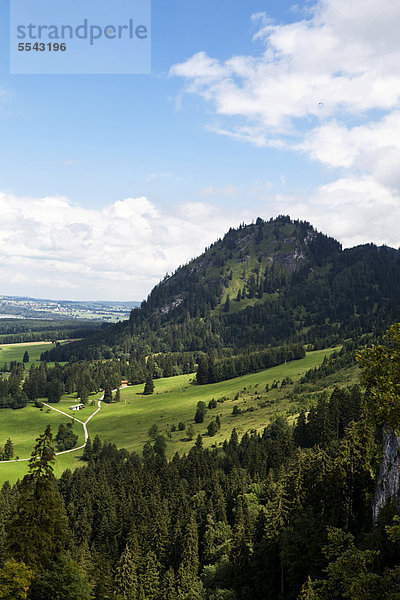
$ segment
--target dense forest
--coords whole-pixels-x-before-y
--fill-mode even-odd
[[[258,219],[255,224],[232,229],[200,256],[178,270],[155,287],[141,307],[133,310],[128,321],[107,327],[102,331],[79,342],[60,347],[44,354],[43,359],[56,361],[128,357],[133,351],[145,356],[152,353],[229,351],[258,350],[286,343],[312,344],[316,348],[327,347],[367,332],[382,333],[400,317],[400,253],[394,249],[369,244],[343,250],[335,240],[315,231],[309,223],[282,216],[268,222]]]
[[[219,450],[203,450],[201,436],[187,455],[167,462],[157,438],[142,458],[95,439],[84,451],[85,466],[56,480],[52,474],[53,442],[49,428],[37,441],[30,463],[30,473],[12,488],[5,483],[0,494],[0,598],[61,599],[80,600],[99,599],[188,600],[307,599],[356,599],[397,598],[400,581],[399,523],[395,506],[389,503],[374,526],[372,521],[371,504],[380,457],[379,438],[366,414],[363,397],[358,387],[334,390],[329,398],[324,396],[307,417],[302,413],[294,429],[281,417],[267,426],[262,434],[245,435],[240,441],[235,431]]]

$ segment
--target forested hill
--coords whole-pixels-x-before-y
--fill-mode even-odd
[[[233,229],[205,250],[203,254],[164,278],[152,291],[141,307],[132,311],[129,320],[112,326],[81,342],[58,348],[44,357],[52,360],[89,359],[119,357],[135,352],[140,355],[159,352],[210,351],[222,352],[228,347],[234,352],[248,348],[256,349],[288,342],[310,343],[316,347],[341,340],[349,336],[373,330],[383,330],[400,317],[400,255],[398,251],[369,244],[344,250],[336,240],[316,231],[309,223],[282,216],[267,222],[257,218],[256,223]]]

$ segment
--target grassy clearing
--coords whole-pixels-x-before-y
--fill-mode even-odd
[[[29,405],[23,409],[16,410],[10,409],[0,409],[0,445],[3,445],[9,436],[14,443],[14,458],[29,458],[36,439],[49,424],[55,437],[59,425],[69,423],[71,419],[45,406],[42,410]],[[69,409],[78,401],[75,394],[64,395],[59,403],[51,404],[54,408],[76,417],[81,421],[86,421],[91,414],[97,409],[97,401],[101,394],[90,394],[87,406],[83,409],[74,413]],[[7,480],[13,482],[25,475],[28,470],[28,462],[0,463],[0,485]],[[82,451],[56,457],[55,474],[59,477],[66,468],[75,468],[83,464],[79,461]],[[78,437],[77,447],[84,443],[84,435],[81,423],[75,423],[74,430]]]
[[[0,486],[6,481],[10,481],[11,484],[15,483],[18,479],[22,479],[28,472],[28,461],[23,462],[3,463],[0,462]],[[82,450],[79,451],[58,456],[57,455],[54,466],[54,474],[58,477],[60,477],[64,471],[68,468],[72,470],[80,466],[84,466],[86,464],[79,459],[82,455]]]
[[[22,362],[25,351],[27,351],[29,355],[29,362],[25,364],[25,369],[29,370],[31,364],[36,364],[39,360],[42,353],[54,347],[53,342],[27,342],[23,343],[5,344],[0,344],[0,367],[4,367],[5,362],[8,364],[12,361]]]
[[[203,437],[203,445],[208,446],[221,443],[230,436],[234,426],[240,435],[250,430],[261,430],[275,417],[281,414],[287,415],[294,407],[292,396],[293,386],[265,391],[266,383],[270,388],[274,381],[289,377],[295,382],[309,369],[321,363],[325,355],[329,355],[333,350],[329,349],[308,353],[306,358],[257,373],[214,384],[199,386],[193,383],[194,375],[186,375],[165,379],[155,380],[155,391],[153,396],[142,396],[143,385],[134,386],[121,391],[122,403],[105,406],[90,424],[90,435],[99,434],[102,439],[116,443],[120,447],[124,447],[131,451],[141,452],[144,444],[149,440],[148,431],[152,424],[157,424],[160,433],[170,436],[168,440],[168,455],[172,456],[176,452],[187,452],[193,443],[187,439],[186,431],[171,431],[171,426],[177,426],[180,421],[185,422],[186,430],[191,423],[195,430],[195,438],[200,433]],[[216,408],[208,410],[203,424],[194,424],[194,418],[197,402],[201,400],[207,405],[212,398],[219,401]],[[211,438],[206,434],[207,426],[219,414],[221,421],[221,430]],[[243,413],[236,416],[232,415],[232,410],[236,404]],[[239,392],[239,399],[234,399]]]
[[[32,406],[28,406],[23,409],[16,410],[8,409],[0,409],[0,444],[3,445],[6,441],[10,437],[14,445],[14,458],[29,458],[36,439],[50,424],[54,437],[57,432],[58,426],[62,423],[67,424],[71,420],[59,413],[45,407],[41,410]],[[22,477],[26,474],[28,467],[27,462],[15,463],[0,463],[0,484],[7,480],[14,481],[18,478]],[[74,423],[74,431],[78,436],[77,446],[84,443],[84,435],[82,425],[78,423]],[[63,468],[67,468],[65,465],[76,460],[73,456],[65,455],[59,457],[58,462]],[[62,471],[58,465],[57,471],[60,475]],[[61,411],[62,408],[56,405]]]
[[[102,394],[100,392],[98,393],[90,394],[89,396],[87,405],[81,410],[74,412],[69,409],[76,404],[80,403],[80,400],[77,399],[76,393],[67,394],[62,397],[59,403],[53,404],[54,407],[68,414],[77,416],[75,417],[82,421],[86,421],[91,414],[98,408],[97,401]],[[41,400],[46,401],[46,398]]]
[[[30,405],[29,405],[27,407],[18,410],[8,409],[0,409],[0,443],[2,446],[9,436],[14,444],[14,457],[25,458],[30,456],[36,437],[43,432],[48,425],[50,425],[54,436],[57,432],[58,426],[62,423],[66,424],[72,420],[63,415],[44,406],[42,410]],[[74,426],[74,432],[79,435],[78,442],[81,444],[84,440],[83,429],[81,424],[77,423]]]
[[[214,384],[199,386],[194,383],[194,375],[185,375],[155,380],[155,393],[151,396],[143,396],[144,384],[121,390],[121,404],[102,405],[102,410],[90,421],[88,428],[91,439],[98,433],[102,440],[115,443],[118,447],[141,453],[144,445],[149,440],[148,431],[153,424],[157,425],[160,433],[167,436],[169,458],[176,452],[183,453],[188,452],[199,434],[203,436],[203,444],[207,447],[220,444],[231,435],[234,426],[240,435],[252,430],[261,430],[278,414],[294,420],[302,400],[309,402],[315,393],[323,388],[330,389],[338,382],[342,385],[351,385],[358,380],[358,367],[342,371],[312,385],[304,384],[304,392],[300,397],[293,392],[296,383],[306,371],[322,363],[324,356],[331,354],[333,349],[309,352],[305,358],[257,373]],[[33,447],[35,438],[50,424],[55,435],[60,423],[70,420],[53,411],[49,413],[30,406],[18,411],[7,409],[0,411],[0,445],[9,437],[14,441],[17,455],[28,458]],[[0,464],[0,484],[8,479],[12,482],[24,476],[27,471],[27,463]],[[84,464],[79,461],[82,451],[56,457],[55,473],[58,477],[67,467],[73,469]],[[208,409],[203,424],[194,424],[194,418],[197,402],[201,400],[207,405],[212,398],[218,401],[215,409]],[[97,408],[97,400],[100,394],[91,395],[88,407],[76,413],[76,418],[85,421]],[[55,407],[71,415],[69,408],[76,402],[75,393],[63,397]],[[221,430],[211,438],[207,433],[207,426],[218,414],[221,420]],[[266,384],[270,389],[274,381],[280,381],[289,376],[295,384],[266,391]],[[188,440],[187,429],[190,424],[194,425],[195,435],[193,440]],[[79,444],[83,443],[83,429],[76,423],[75,428],[79,436]],[[185,431],[171,431],[172,426],[178,427],[180,421],[185,423]],[[242,412],[236,416],[231,413],[235,404]]]

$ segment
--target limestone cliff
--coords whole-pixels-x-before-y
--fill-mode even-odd
[[[393,430],[389,429],[384,429],[383,434],[383,458],[376,491],[372,505],[374,522],[376,520],[380,511],[390,498],[395,498],[399,499],[400,483],[400,438],[396,436]]]

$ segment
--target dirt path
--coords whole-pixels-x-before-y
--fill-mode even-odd
[[[65,416],[74,420],[82,425],[84,432],[85,439],[84,444],[78,447],[75,447],[71,449],[55,453],[56,456],[77,451],[83,449],[86,445],[89,435],[88,436],[87,424],[101,409],[101,402],[104,397],[104,393],[98,401],[98,407],[96,411],[91,414],[85,422],[75,418],[76,417],[58,409],[51,405],[43,402],[43,405],[50,409],[55,411]],[[24,458],[22,459],[14,459],[6,461],[0,461],[0,464],[7,463],[23,462],[31,459],[29,458]]]
[[[75,447],[71,449],[55,453],[56,456],[77,451],[83,449],[86,445],[89,436],[87,428],[87,425],[92,418],[101,410],[101,402],[104,398],[104,393],[98,401],[98,407],[95,412],[90,415],[85,422],[78,419],[73,415],[67,413],[47,403],[43,402],[43,405],[50,409],[55,411],[81,424],[83,428],[84,432],[85,440],[83,444],[79,447]],[[22,459],[14,459],[6,461],[0,461],[0,465],[4,463],[11,463],[29,461],[31,458],[24,458]],[[126,385],[122,385],[120,389],[130,387]],[[116,392],[117,388],[111,391]]]

